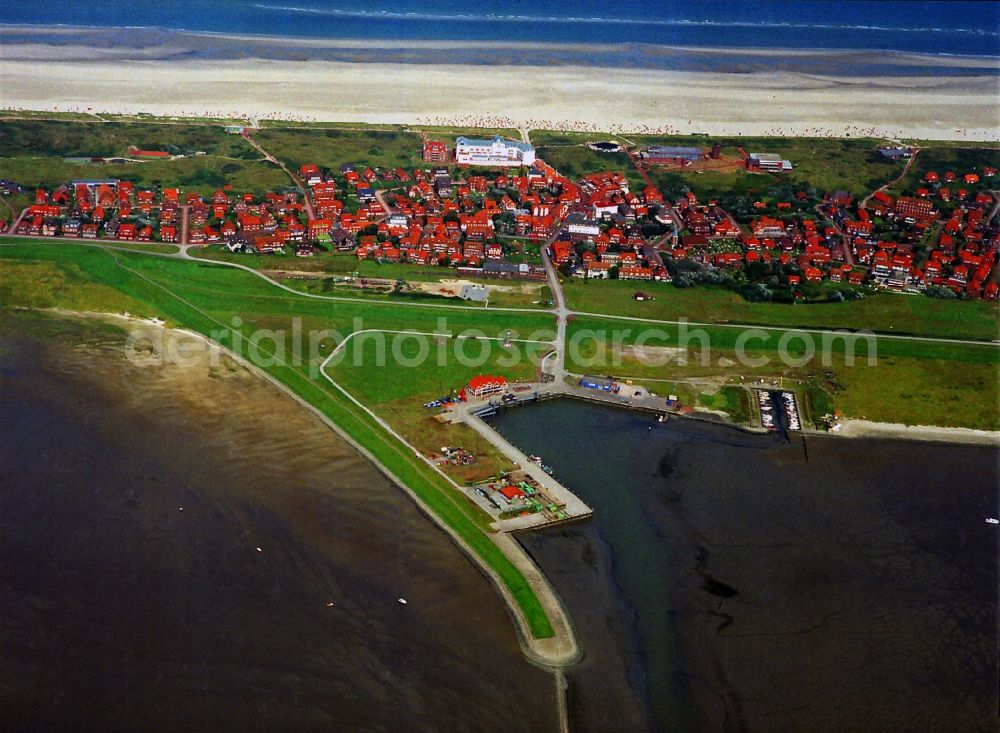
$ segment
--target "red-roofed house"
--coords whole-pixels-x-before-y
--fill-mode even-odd
[[[428,140],[423,143],[422,160],[429,162],[446,162],[448,159],[447,147],[444,142]]]
[[[314,186],[322,181],[322,176],[318,165],[310,163],[302,165],[298,171],[308,186]]]

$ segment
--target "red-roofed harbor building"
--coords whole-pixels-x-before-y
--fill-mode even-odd
[[[479,375],[470,380],[467,387],[467,391],[474,396],[478,397],[482,397],[501,392],[507,388],[507,383],[505,378],[501,376]]]

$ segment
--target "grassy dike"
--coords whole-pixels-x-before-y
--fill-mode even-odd
[[[789,328],[865,329],[892,334],[990,341],[1000,334],[1000,310],[995,302],[983,300],[947,300],[918,295],[878,292],[859,300],[830,303],[789,304],[769,302],[752,304],[735,292],[716,286],[703,285],[682,289],[666,284],[611,280],[585,280],[566,277],[563,287],[569,306],[575,311],[664,320],[687,320],[717,323],[740,323]],[[636,302],[633,296],[638,289],[652,296],[651,300]]]
[[[80,310],[107,308],[109,289],[125,296],[119,302],[137,314],[159,316],[178,326],[216,340],[243,360],[249,359],[248,338],[257,328],[286,328],[289,317],[301,316],[304,328],[336,328],[346,335],[354,318],[363,317],[366,327],[434,329],[436,317],[447,316],[451,328],[476,327],[495,330],[505,323],[526,330],[551,326],[548,317],[393,308],[379,303],[342,304],[307,299],[279,291],[249,273],[223,267],[73,245],[0,239],[0,262],[33,263],[62,275],[54,290],[49,282],[6,282],[0,290],[4,306],[66,307],[67,301]],[[310,377],[310,363],[296,364],[273,347],[258,346],[258,353],[273,357],[262,370],[339,427],[350,438],[367,449],[385,469],[415,494],[502,582],[519,609],[534,640],[554,637],[553,625],[530,584],[472,516],[477,511],[434,470],[325,381]],[[77,284],[83,287],[101,286],[91,308],[86,297],[68,298]],[[244,321],[237,328],[232,325],[236,315]]]

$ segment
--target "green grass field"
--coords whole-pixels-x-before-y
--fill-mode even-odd
[[[576,348],[567,349],[567,370],[578,373],[610,374],[636,380],[709,380],[737,382],[759,378],[787,378],[822,397],[829,410],[839,409],[848,417],[912,424],[1000,429],[1000,414],[996,409],[1000,396],[1000,350],[992,345],[965,345],[879,338],[875,345],[876,363],[869,365],[867,342],[859,339],[853,347],[853,363],[847,358],[848,346],[841,338],[829,343],[830,363],[824,363],[822,338],[813,341],[814,356],[808,359],[804,343],[797,339],[789,342],[787,352],[793,362],[781,361],[779,349],[782,333],[772,333],[765,341],[757,337],[745,343],[744,354],[752,361],[741,361],[737,348],[743,329],[714,326],[699,327],[689,332],[691,337],[685,344],[678,326],[650,323],[641,354],[632,349],[615,349],[611,344],[615,329],[623,332],[616,340],[632,347],[645,328],[642,323],[616,321],[612,319],[577,317],[569,324],[569,340],[578,339]],[[704,349],[697,332],[706,334],[708,349]]]
[[[267,127],[253,133],[253,138],[269,152],[286,163],[295,170],[305,163],[312,163],[338,171],[342,163],[353,163],[356,167],[373,166],[412,168],[421,165],[422,141],[419,134],[397,130],[361,130],[336,128],[310,129]]]
[[[286,254],[264,255],[231,253],[219,247],[195,249],[191,254],[202,259],[242,264],[256,269],[293,272],[321,273],[333,276],[329,279],[285,279],[284,284],[297,290],[308,293],[398,301],[426,302],[437,299],[441,304],[461,305],[476,307],[546,308],[551,295],[547,285],[536,282],[490,280],[459,275],[454,268],[393,263],[381,263],[371,259],[359,260],[352,254],[334,253],[318,254],[310,258],[300,258]],[[417,288],[389,295],[380,292],[360,289],[337,278],[355,277],[400,280],[410,283],[441,283],[456,294],[460,287],[451,283],[458,280],[497,286],[503,289],[492,291],[488,304],[484,304],[420,292]]]
[[[537,365],[549,349],[548,345],[511,342],[511,347],[504,347],[502,341],[475,339],[426,338],[387,333],[369,333],[356,336],[338,354],[338,361],[327,366],[327,372],[352,394],[370,407],[426,455],[437,453],[441,446],[461,446],[478,457],[477,463],[467,466],[448,466],[443,469],[459,482],[472,483],[494,477],[500,470],[513,471],[514,465],[473,429],[463,424],[453,425],[436,420],[437,410],[424,407],[425,403],[456,393],[478,374],[501,374],[510,381],[533,381],[537,379]],[[417,364],[411,368],[400,367],[401,360]],[[419,360],[422,350],[429,355],[426,361]],[[476,517],[486,523],[487,518],[481,514]]]
[[[71,307],[82,310],[129,310],[135,314],[160,316],[171,323],[209,335],[240,355],[257,354],[260,367],[319,410],[371,453],[425,502],[439,519],[447,524],[498,574],[522,609],[534,637],[545,638],[553,634],[550,621],[524,578],[482,530],[481,512],[355,404],[311,370],[337,339],[333,334],[319,341],[320,352],[297,358],[290,342],[293,316],[301,318],[301,329],[338,329],[342,336],[358,328],[433,330],[439,317],[447,317],[450,328],[477,327],[488,333],[508,327],[542,328],[552,319],[523,315],[514,323],[509,315],[487,312],[442,312],[436,309],[322,301],[284,293],[248,272],[217,266],[52,242],[30,244],[0,240],[0,262],[22,266],[14,282],[5,277],[4,306]],[[253,342],[252,335],[260,329],[285,330],[271,338]]]
[[[292,182],[279,168],[263,160],[233,160],[211,156],[202,156],[168,160],[156,160],[123,164],[71,163],[57,157],[26,157],[0,158],[0,177],[10,178],[27,187],[40,186],[52,190],[64,183],[78,179],[112,178],[131,181],[141,187],[179,187],[186,192],[195,192],[207,196],[226,185],[232,186],[232,191],[261,193],[289,188]]]
[[[144,150],[159,150],[179,154],[193,154],[200,151],[212,155],[241,158],[258,158],[259,154],[240,136],[226,134],[221,126],[205,124],[174,124],[142,122],[99,122],[92,119],[88,121],[0,120],[0,158],[24,156],[81,157],[109,157],[124,156],[131,145]]]
[[[683,289],[667,284],[639,284],[626,281],[586,281],[567,278],[564,289],[570,308],[580,311],[667,320],[687,319],[694,322],[739,323],[793,328],[868,329],[878,332],[948,338],[990,340],[1000,338],[1000,310],[995,302],[945,300],[913,295],[878,293],[861,300],[838,303],[789,304],[779,303],[751,303],[736,293],[722,288],[705,286]],[[640,288],[655,297],[651,301],[635,302],[632,295]]]

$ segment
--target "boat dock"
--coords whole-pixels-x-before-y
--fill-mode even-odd
[[[762,388],[753,390],[755,397],[761,426],[769,431],[778,432],[786,439],[788,431],[800,431],[802,426],[796,394],[792,391]]]

